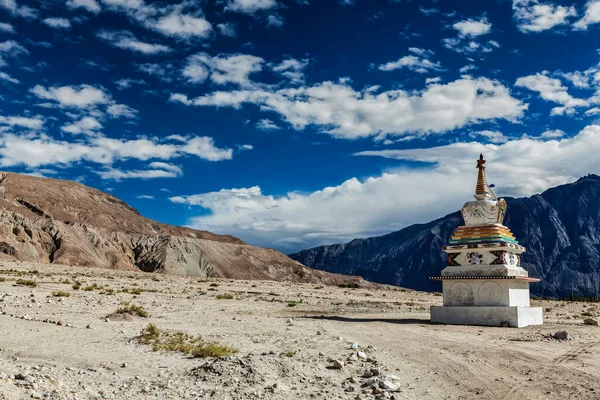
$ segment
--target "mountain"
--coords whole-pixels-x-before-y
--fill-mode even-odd
[[[0,173],[0,258],[46,263],[56,263],[68,265],[137,270],[209,277],[219,277],[235,279],[261,279],[332,284],[352,284],[369,285],[362,278],[337,275],[309,268],[272,249],[261,248],[248,245],[236,237],[162,224],[144,217],[136,210],[114,196],[72,181],[42,178],[12,173]]]
[[[572,293],[581,296],[600,296],[600,176],[588,175],[572,183],[549,189],[540,194],[525,198],[507,198],[507,212],[504,222],[512,231],[519,242],[528,249],[522,256],[522,264],[530,276],[542,278],[542,282],[531,285],[532,293],[539,296],[564,297]],[[364,239],[356,239],[346,244],[338,244],[307,249],[289,256],[307,266],[335,273],[354,274],[376,282],[397,285],[420,290],[441,291],[440,282],[429,281],[428,277],[438,275],[447,263],[446,254],[441,251],[441,246],[446,244],[454,230],[463,223],[459,212],[455,212],[437,220],[424,224],[413,225],[399,231],[382,236]]]

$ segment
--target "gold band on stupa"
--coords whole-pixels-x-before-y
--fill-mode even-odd
[[[480,157],[477,161],[478,175],[476,189],[476,194],[486,194],[488,191],[488,186],[486,181],[485,166],[486,160],[483,159],[483,155],[480,153]]]

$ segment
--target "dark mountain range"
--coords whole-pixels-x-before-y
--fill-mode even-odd
[[[531,286],[532,293],[539,296],[564,297],[572,293],[581,296],[600,296],[600,176],[588,175],[573,183],[552,188],[540,194],[525,198],[506,198],[508,207],[504,224],[510,228],[519,242],[528,249],[522,256],[522,264],[530,276],[542,278],[541,282]],[[464,223],[458,211],[432,222],[416,225],[379,237],[356,239],[346,244],[323,246],[305,250],[289,256],[307,266],[331,272],[358,275],[372,281],[428,291],[442,291],[439,282],[430,281],[427,277],[437,275],[446,266],[447,258],[441,249],[456,228]]]

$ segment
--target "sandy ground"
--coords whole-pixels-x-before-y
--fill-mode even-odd
[[[596,314],[600,309],[596,304],[534,301],[545,309],[545,326],[518,329],[435,325],[428,323],[428,306],[441,304],[441,296],[396,288],[389,290],[351,289],[257,281],[213,280],[35,264],[2,262],[0,268],[0,399],[288,399],[600,399],[600,327],[584,325],[582,313]],[[150,346],[137,342],[136,337],[150,322],[162,329],[182,331],[238,348],[238,355],[217,359],[192,358],[178,353],[153,352]],[[140,305],[151,314],[148,318],[135,317],[130,321],[105,320],[124,302]],[[379,382],[363,388],[373,372],[380,381],[391,382],[397,390],[378,390]],[[550,338],[552,333],[567,329],[573,340],[561,341]],[[81,290],[94,283],[117,293],[111,295],[101,290]],[[37,288],[15,284],[17,279],[36,280]],[[117,292],[123,288],[138,288],[144,290],[140,295]],[[72,293],[70,297],[53,297],[51,292],[61,290]],[[331,369],[334,359],[346,364],[340,369]],[[71,289],[73,280],[84,282],[80,290]],[[231,294],[235,299],[215,299],[216,294]],[[362,351],[367,360],[357,357],[357,351]]]

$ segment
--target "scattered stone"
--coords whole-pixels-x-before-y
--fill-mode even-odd
[[[570,334],[566,331],[556,331],[552,336],[554,339],[559,340],[571,340],[572,338]]]
[[[357,343],[353,343],[351,346],[351,349],[356,350],[354,349],[358,349],[359,345]]]
[[[366,378],[370,378],[374,376],[371,370],[364,370],[363,375],[362,373],[361,377]]]
[[[599,324],[599,322],[595,319],[591,318],[587,318],[583,320],[583,322],[584,324],[589,325],[598,326]]]
[[[380,373],[379,369],[373,368],[371,369],[370,370],[370,371],[373,377],[374,376],[379,376],[380,374]]]
[[[322,334],[321,330],[317,330],[317,335],[322,335]]]
[[[332,368],[335,369],[342,369],[344,367],[344,363],[343,361],[334,359],[333,362]]]
[[[357,357],[362,360],[367,360],[367,356],[365,352],[361,351],[358,351],[357,353]]]
[[[123,363],[121,366],[121,368],[126,368],[128,366],[127,363]]]

